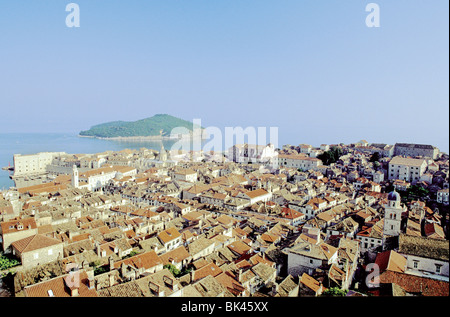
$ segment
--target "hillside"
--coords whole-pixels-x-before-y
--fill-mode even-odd
[[[122,121],[117,121],[104,123],[92,126],[89,130],[79,132],[79,136],[86,136],[106,138],[125,137],[146,137],[150,136],[154,137],[163,136],[169,136],[173,128],[180,127],[188,128],[189,132],[193,130],[193,124],[194,123],[165,114],[157,114],[152,117],[132,122]]]

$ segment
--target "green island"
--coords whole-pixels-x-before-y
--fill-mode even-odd
[[[159,138],[170,137],[172,129],[181,127],[186,129],[186,131],[193,131],[194,123],[166,114],[157,114],[152,117],[130,122],[131,121],[116,121],[104,123],[92,126],[89,130],[79,132],[79,136],[89,137],[106,138],[139,137],[150,137]]]

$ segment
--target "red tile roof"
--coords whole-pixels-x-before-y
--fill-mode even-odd
[[[33,235],[29,237],[16,241],[11,244],[19,253],[30,252],[39,249],[48,247],[54,245],[61,244],[63,243],[59,240],[39,234],[35,235]]]
[[[420,294],[424,296],[449,296],[449,283],[443,281],[427,278],[401,273],[390,271],[386,271],[380,275],[380,283],[393,283],[398,285],[402,288],[409,293],[415,293]]]
[[[70,289],[64,279],[69,276],[68,274],[63,276],[57,277],[50,280],[39,283],[31,286],[25,287],[25,295],[28,297],[49,297],[49,292],[50,290],[54,297],[70,297],[71,293]],[[94,287],[93,289],[88,289],[88,278],[86,272],[83,271],[79,273],[79,283],[75,284],[79,286],[78,289],[78,297],[96,297],[98,296],[97,292]]]

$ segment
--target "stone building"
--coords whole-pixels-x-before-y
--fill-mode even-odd
[[[11,251],[10,247],[13,242],[29,237],[38,233],[37,225],[34,218],[27,218],[23,219],[17,218],[12,220],[0,223],[0,242],[2,243],[3,251],[6,253],[10,253]]]
[[[13,255],[20,259],[23,267],[25,269],[48,263],[49,263],[63,257],[63,242],[54,238],[48,237],[40,234],[36,234],[20,240],[15,241],[11,245]]]
[[[415,157],[416,156],[428,157],[433,159],[437,159],[439,153],[439,149],[431,145],[419,144],[396,143],[394,149],[394,155],[409,156]]]
[[[426,171],[427,167],[427,163],[425,159],[421,159],[405,158],[400,156],[396,156],[389,162],[389,166],[388,177],[389,180],[396,179],[402,180],[413,183],[419,181],[422,176]]]

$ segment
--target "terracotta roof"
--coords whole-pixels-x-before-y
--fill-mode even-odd
[[[181,237],[181,234],[173,227],[172,227],[163,231],[158,234],[158,237],[164,244],[169,242],[179,237]]]
[[[375,262],[379,267],[380,273],[382,273],[387,270],[392,271],[403,273],[405,272],[407,261],[407,259],[403,256],[394,251],[390,250],[388,251],[382,252],[378,254],[377,255]]]
[[[236,280],[234,276],[231,272],[227,271],[215,276],[215,279],[226,288],[232,294],[236,296],[238,296],[247,290]]]
[[[254,198],[262,196],[268,194],[268,192],[262,188],[251,191],[245,192],[244,194],[250,198]]]
[[[409,293],[413,293],[420,294],[424,296],[449,296],[449,283],[444,281],[422,277],[417,276],[408,274],[391,271],[386,271],[380,275],[380,283],[390,283],[399,285],[404,290]]]
[[[49,297],[51,293],[55,297],[71,297],[71,292],[65,281],[69,274],[54,278],[53,278],[53,279],[29,286],[25,287],[24,290],[27,297]],[[97,292],[95,288],[89,289],[87,285],[88,279],[86,272],[82,271],[79,274],[80,283],[79,281],[78,286],[78,297],[96,297],[98,296]]]
[[[247,244],[239,240],[232,243],[227,246],[230,250],[240,255],[246,254],[251,248]]]
[[[99,175],[100,175],[103,173],[116,173],[116,170],[114,169],[110,166],[106,166],[100,168],[91,170],[81,173],[80,173],[79,177],[82,178],[88,178],[92,176]]]
[[[29,192],[31,194],[45,193],[50,192],[54,192],[65,189],[67,188],[66,184],[57,184],[53,182],[49,182],[51,183],[46,183],[25,187],[19,188],[18,191],[21,194]]]
[[[266,242],[271,243],[273,243],[279,239],[279,237],[268,233],[264,233],[262,234],[261,235],[261,239]]]
[[[26,230],[27,230],[29,225],[31,226],[31,229],[36,229],[37,227],[36,223],[34,218],[26,218],[24,219],[18,219],[7,221],[0,223],[1,229],[2,234],[6,234],[19,231]],[[18,229],[18,225],[22,224],[23,229]]]
[[[190,255],[184,246],[180,246],[180,247],[160,255],[160,258],[164,265],[165,264],[171,264],[173,260],[175,263],[179,263],[186,259],[190,257]]]
[[[223,214],[216,218],[216,220],[220,223],[229,226],[229,225],[233,225],[238,221],[232,217]]]
[[[290,208],[284,207],[283,209],[282,207],[281,213],[282,217],[289,219],[295,219],[304,216],[304,214],[298,211],[294,210]]]
[[[54,245],[61,244],[63,243],[59,240],[45,236],[40,234],[36,234],[26,238],[16,241],[11,244],[19,253],[29,252],[43,248],[45,248]]]
[[[204,266],[203,266],[199,269],[194,271],[194,281],[197,280],[201,279],[207,276],[210,276],[214,277],[222,273],[224,271],[218,267],[215,263],[212,262],[208,264]]]
[[[157,255],[155,251],[152,250],[147,252],[133,256],[124,260],[119,261],[114,263],[114,268],[120,268],[122,264],[125,264],[136,268],[140,268],[149,269],[156,266],[160,264],[162,264],[162,262],[158,255]]]
[[[316,280],[307,274],[305,273],[303,273],[301,277],[300,282],[301,283],[312,290],[317,293],[320,288],[321,284]]]
[[[249,259],[252,264],[255,265],[259,263],[264,263],[270,266],[273,266],[274,264],[275,263],[269,260],[265,257],[264,258],[258,254],[255,254]]]
[[[425,234],[428,238],[441,239],[445,239],[445,234],[442,227],[435,223],[426,223],[424,227]]]

